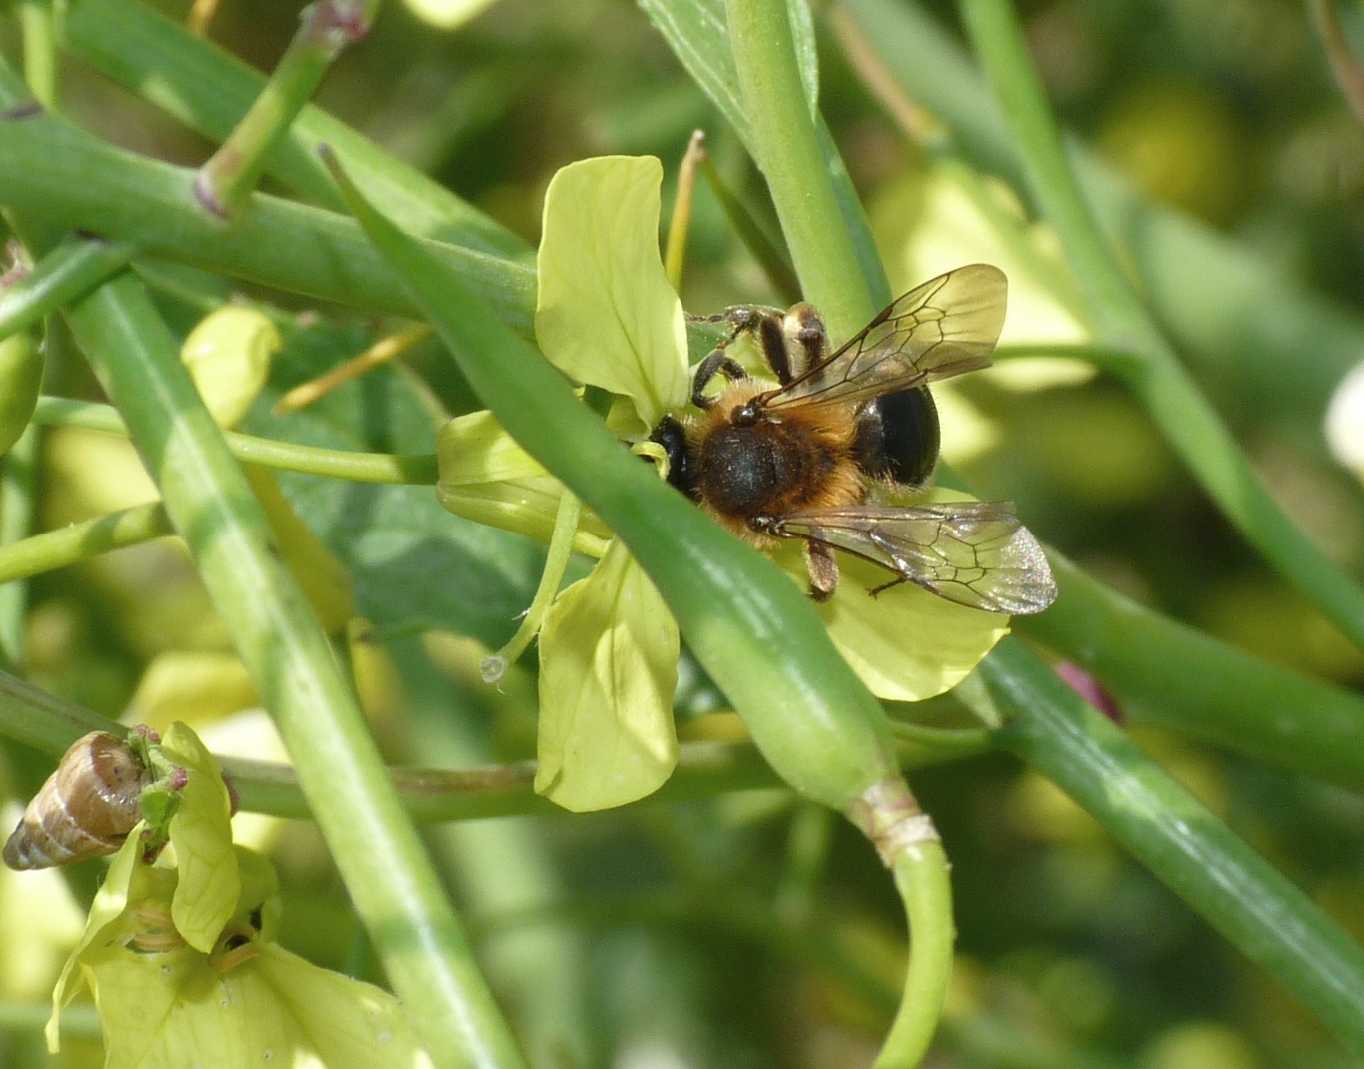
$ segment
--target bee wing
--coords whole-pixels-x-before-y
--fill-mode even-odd
[[[903,578],[956,603],[993,612],[1024,614],[1040,612],[1054,601],[1057,591],[1046,557],[1034,536],[1021,524],[1010,502],[946,502],[907,507],[856,506],[803,511],[783,516],[773,527],[773,533],[803,538],[841,549],[883,566]]]
[[[973,264],[948,272],[913,289],[890,304],[859,333],[822,362],[763,400],[769,410],[795,405],[815,406],[852,403],[914,387],[987,366],[1003,325],[1007,291],[1007,277],[997,268],[984,264]]]

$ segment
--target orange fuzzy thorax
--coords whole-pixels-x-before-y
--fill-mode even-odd
[[[795,407],[760,424],[754,430],[778,441],[782,449],[791,451],[810,471],[810,477],[776,495],[764,503],[763,512],[776,516],[803,509],[839,507],[864,501],[868,482],[854,459],[853,448],[856,435],[855,410],[849,406],[833,406]],[[731,384],[689,430],[690,446],[699,455],[710,435],[731,426],[733,411],[758,395],[770,391],[773,387],[750,380]],[[752,530],[746,517],[716,506],[703,481],[700,487],[701,507],[721,525],[761,548],[771,548],[777,540]]]

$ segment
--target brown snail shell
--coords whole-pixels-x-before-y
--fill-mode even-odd
[[[57,768],[33,798],[3,849],[3,861],[12,869],[32,869],[56,866],[115,852],[140,818],[139,796],[149,777],[140,759],[126,743],[112,734],[96,731],[83,736],[66,751]]]

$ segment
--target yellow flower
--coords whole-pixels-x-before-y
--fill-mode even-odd
[[[648,435],[663,416],[685,411],[690,380],[683,307],[664,274],[658,246],[662,165],[653,157],[602,157],[561,168],[547,190],[538,262],[537,341],[546,357],[574,380],[617,397],[607,423],[642,453],[650,454]],[[623,804],[652,793],[670,776],[678,751],[671,710],[680,646],[677,625],[643,570],[597,518],[584,512],[573,547],[601,559],[589,576],[567,587],[549,609],[540,636],[540,719],[536,789],[560,805],[580,812]],[[846,579],[820,608],[831,638],[873,692],[886,699],[914,701],[938,694],[960,681],[1007,630],[1007,617],[955,605],[906,583],[872,600],[865,591],[884,582],[884,574],[846,555],[841,562]],[[563,488],[505,434],[488,412],[454,419],[441,432],[439,496],[446,508],[466,517],[547,540],[553,529]],[[807,580],[799,549],[791,545],[774,556],[803,588]]]

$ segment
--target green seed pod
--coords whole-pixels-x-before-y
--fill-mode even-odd
[[[0,455],[6,454],[28,425],[35,409],[43,377],[44,358],[42,349],[29,333],[22,331],[0,341]]]

